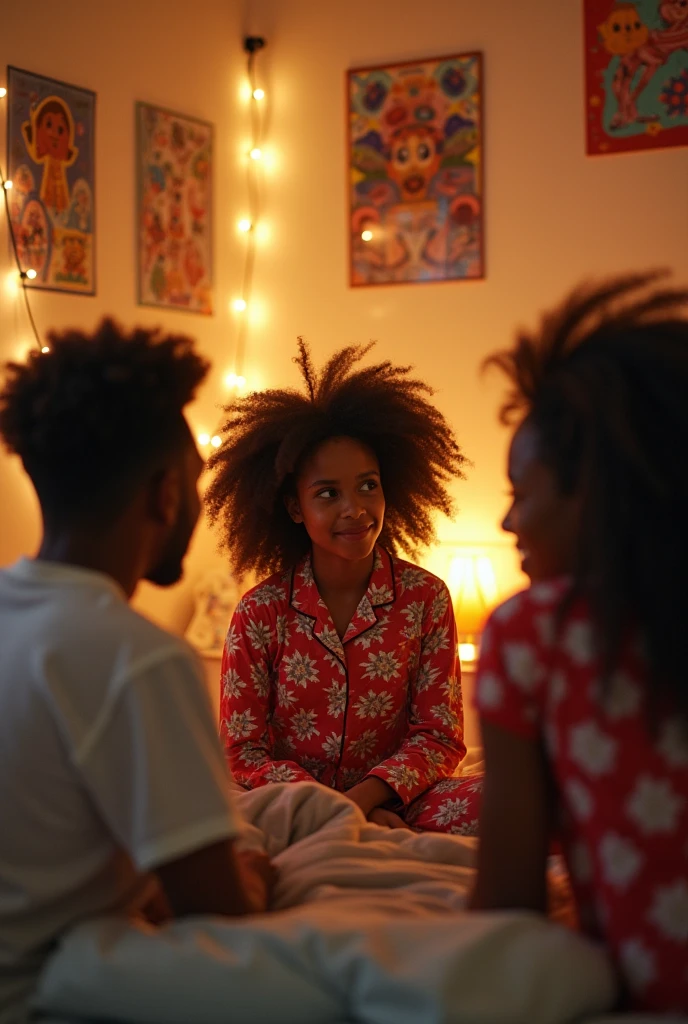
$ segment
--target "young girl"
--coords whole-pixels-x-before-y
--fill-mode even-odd
[[[514,388],[502,414],[524,413],[511,443],[509,470],[514,499],[503,525],[514,536],[532,586],[496,610],[484,634],[477,689],[486,760],[476,907],[545,909],[545,860],[551,835],[556,831],[563,842],[582,928],[605,942],[617,965],[630,1005],[641,1010],[688,1013],[688,690],[683,643],[688,617],[688,472],[688,319],[681,315],[688,292],[650,289],[658,275],[632,276],[575,294],[560,310],[545,318],[539,336],[521,336],[514,348],[491,359],[508,373]]]
[[[274,573],[242,599],[229,628],[222,665],[221,731],[234,779],[249,789],[271,782],[311,780],[346,793],[370,820],[392,827],[414,827],[471,834],[475,831],[480,780],[451,778],[465,753],[457,638],[451,600],[443,581],[396,556],[398,546],[412,550],[433,540],[432,513],[453,510],[446,483],[461,474],[465,459],[445,418],[429,403],[430,388],[387,362],[361,369],[355,366],[369,348],[346,348],[332,357],[318,377],[301,342],[299,364],[307,391],[275,390],[253,394],[230,407],[223,430],[228,441],[209,461],[215,475],[207,496],[212,521],[221,521],[235,572]]]

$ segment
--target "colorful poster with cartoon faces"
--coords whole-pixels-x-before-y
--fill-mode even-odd
[[[474,53],[374,68],[351,70],[347,75],[348,115],[348,167],[350,266],[351,286],[419,282],[481,279],[484,273],[482,98],[482,55]]]
[[[138,150],[138,256],[139,300],[140,304],[179,309],[204,314],[212,314],[212,250],[211,217],[213,155],[213,128],[210,124],[139,102],[136,109]]]
[[[587,152],[593,155],[688,145],[688,0],[618,0],[584,0],[585,12]]]
[[[34,270],[36,276],[25,280],[26,287],[95,295],[95,93],[10,66],[8,73],[8,175],[14,184],[8,196],[12,229],[22,270]]]

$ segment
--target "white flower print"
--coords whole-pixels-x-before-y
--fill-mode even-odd
[[[568,781],[565,785],[565,791],[574,817],[580,820],[584,820],[589,818],[593,812],[594,804],[593,798],[588,789],[578,780],[574,778]]]
[[[571,728],[569,738],[569,746],[572,759],[589,775],[598,776],[609,773],[615,765],[618,744],[616,740],[604,733],[594,721],[587,721]]]
[[[416,681],[416,689],[419,694],[428,689],[432,688],[437,682],[440,672],[438,668],[432,667],[431,661],[424,661],[419,666]]]
[[[269,584],[266,584],[257,588],[250,597],[250,602],[254,604],[256,607],[265,606],[282,601],[286,600],[286,595],[285,590],[281,587]]]
[[[400,575],[401,591],[412,590],[424,586],[426,579],[426,573],[417,566],[407,565],[402,568]]]
[[[314,582],[314,578],[311,561],[309,556],[306,560],[301,570],[298,575],[298,578],[301,579],[305,586],[311,586]]]
[[[343,655],[343,647],[341,639],[335,629],[325,625],[319,634],[320,641],[332,651],[336,654]]]
[[[427,746],[423,746],[421,751],[429,765],[431,765],[436,769],[441,769],[444,767],[446,760],[445,754],[440,750],[428,748]]]
[[[614,833],[610,832],[605,834],[600,844],[599,849],[603,875],[606,882],[618,889],[626,889],[633,882],[641,868],[643,861],[642,855],[630,841]]]
[[[456,791],[458,780],[457,778],[452,777],[450,778],[446,778],[437,783],[433,792],[436,793],[452,792]]]
[[[375,718],[386,715],[392,710],[394,701],[392,697],[386,690],[376,694],[372,689],[366,694],[361,695],[354,705],[356,711],[357,717],[364,718],[368,717]]]
[[[371,584],[369,591],[369,601],[372,606],[377,606],[389,603],[393,600],[393,592],[390,586],[386,584],[379,586]]]
[[[337,683],[337,681],[333,681],[330,686],[325,692],[328,699],[328,714],[333,717],[339,717],[344,713],[346,705],[346,685]]]
[[[225,699],[234,698],[240,698],[242,689],[245,689],[247,684],[242,680],[237,672],[234,668],[228,668],[222,677],[223,695]]]
[[[585,884],[589,883],[593,877],[593,862],[587,845],[583,842],[579,841],[572,845],[569,856],[569,861],[571,872],[578,882]]]
[[[468,807],[468,800],[459,798],[450,798],[441,804],[432,819],[437,825],[442,826],[449,825],[467,813]]]
[[[243,747],[239,756],[240,761],[246,765],[253,768],[261,766],[269,760],[268,756],[262,748],[254,747]]]
[[[355,757],[363,759],[370,755],[375,748],[377,741],[377,730],[367,730],[349,744],[349,751]]]
[[[533,689],[540,677],[542,670],[533,647],[526,643],[509,643],[504,646],[504,662],[508,678],[523,690],[527,692]]]
[[[290,636],[290,631],[287,616],[283,615],[277,616],[276,625],[277,640],[279,645],[288,644]]]
[[[648,916],[649,920],[668,938],[684,943],[688,940],[688,884],[684,878],[676,880],[673,884],[656,888],[653,903]]]
[[[270,691],[270,674],[266,665],[259,663],[255,663],[251,665],[251,677],[255,693],[260,697],[264,698],[268,696]]]
[[[435,628],[423,638],[421,648],[423,656],[433,656],[444,650],[449,649],[449,631],[447,625]]]
[[[402,789],[411,789],[419,783],[419,773],[417,769],[410,768],[405,765],[394,765],[385,769],[386,776],[393,788]]]
[[[227,656],[230,657],[236,652],[240,645],[240,638],[239,633],[234,624],[231,623],[225,638],[225,651]]]
[[[365,666],[364,676],[369,679],[382,678],[386,683],[399,675],[400,663],[392,651],[381,651],[377,653],[371,652],[368,656],[367,663]]]
[[[291,727],[296,736],[299,741],[309,740],[314,735],[318,736],[320,733],[316,726],[317,720],[317,714],[315,711],[302,708],[291,717]]]
[[[340,675],[346,675],[346,670],[340,659],[330,652],[329,651],[324,654],[326,664]]]
[[[229,720],[225,719],[224,723],[227,734],[233,739],[240,739],[250,736],[258,727],[254,716],[250,710],[242,712],[233,712]]]
[[[333,762],[339,759],[341,748],[342,737],[333,732],[324,740],[322,747],[328,759]]]
[[[580,621],[573,621],[568,627],[565,633],[563,644],[565,650],[574,664],[582,666],[590,663],[594,656],[594,646],[592,628],[588,622]]]
[[[479,822],[477,818],[475,818],[468,821],[462,822],[459,826],[453,825],[450,828],[450,834],[474,837],[478,836],[479,832]]]
[[[274,747],[274,755],[276,759],[281,760],[279,759],[289,760],[293,758],[293,752],[295,748],[295,744],[293,738],[288,735],[284,736],[280,736],[276,741]]]
[[[424,606],[423,602],[412,602],[403,610],[403,614],[408,621],[409,626],[405,633],[409,638],[421,636],[424,611]]]
[[[377,624],[364,632],[354,640],[354,645],[366,649],[370,648],[371,644],[375,643],[379,643],[383,641],[387,625],[386,620],[379,620]]]
[[[554,615],[542,613],[534,617],[534,624],[541,644],[545,647],[551,647],[554,642],[556,634]]]
[[[272,632],[268,624],[260,621],[251,619],[247,622],[246,629],[246,633],[253,648],[259,650],[265,650],[271,641],[272,637]]]
[[[460,724],[458,716],[448,704],[440,704],[432,707],[432,713],[449,729],[454,730],[458,730]]]
[[[314,660],[307,654],[303,654],[297,650],[290,656],[284,656],[283,662],[285,669],[285,675],[288,681],[305,688],[310,683],[318,679],[319,673]]]
[[[529,590],[528,594],[531,600],[537,604],[550,604],[557,598],[558,592],[558,587],[554,584],[543,582],[533,583]]]
[[[296,781],[298,777],[297,773],[294,769],[287,765],[271,764],[265,773],[265,779],[269,782],[276,783]]]
[[[665,720],[661,730],[657,749],[668,765],[673,768],[680,768],[688,765],[688,729],[679,717]]]
[[[360,768],[345,768],[341,770],[341,782],[343,790],[345,791],[358,783],[366,773],[366,769],[362,767]]]
[[[639,687],[628,675],[621,671],[616,671],[611,678],[608,689],[603,698],[603,704],[608,716],[613,720],[617,720],[635,715],[638,711],[641,703],[642,695]]]
[[[456,675],[452,675],[442,684],[441,689],[442,692],[447,695],[447,698],[450,704],[458,703],[462,703],[462,690],[460,678]]]
[[[480,705],[487,709],[494,709],[502,706],[504,694],[502,681],[496,674],[486,671],[480,677],[478,687],[478,701]]]
[[[502,603],[493,613],[491,618],[500,623],[506,623],[519,611],[522,601],[522,594],[517,594]]]
[[[634,790],[626,805],[626,812],[643,834],[650,834],[675,831],[679,815],[684,803],[683,798],[673,790],[669,781],[665,779],[654,779],[646,774],[638,779]]]
[[[551,676],[550,693],[551,699],[553,703],[559,703],[564,699],[567,693],[567,680],[565,675],[562,671],[557,671]]]
[[[297,616],[297,621],[296,632],[299,634],[304,635],[310,638],[313,634],[313,621],[304,614],[299,613]]]
[[[656,961],[654,952],[646,947],[641,938],[631,938],[622,943],[619,950],[619,957],[626,980],[632,990],[638,992],[643,992],[656,977]]]
[[[279,682],[276,687],[276,696],[278,708],[279,707],[289,708],[297,702],[297,698],[292,690],[288,690],[286,684],[282,682]]]
[[[437,623],[446,615],[449,604],[449,594],[447,588],[442,586],[436,595],[432,603],[431,610],[431,618],[433,623]]]
[[[321,760],[311,757],[304,757],[301,761],[301,766],[317,780],[319,780],[325,770],[326,766]]]

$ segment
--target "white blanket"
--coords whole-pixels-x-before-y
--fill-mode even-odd
[[[575,934],[533,915],[520,913],[480,914],[462,911],[474,875],[475,841],[459,837],[384,830],[367,823],[356,807],[343,796],[311,783],[267,787],[238,797],[247,822],[244,843],[266,849],[281,871],[273,913],[236,922],[208,918],[179,921],[159,929],[111,918],[83,924],[67,935],[43,974],[36,1006],[57,1016],[115,1020],[133,1024],[336,1024],[344,1019],[369,1024],[499,1024],[509,1022],[560,1024],[607,1009],[614,1001],[614,981],[603,953]]]

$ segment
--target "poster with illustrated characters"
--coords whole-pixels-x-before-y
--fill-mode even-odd
[[[211,217],[213,154],[213,128],[211,124],[139,102],[136,107],[138,187],[138,300],[140,304],[184,310],[207,315],[212,314],[212,250]]]
[[[26,281],[26,287],[95,295],[95,93],[16,68],[8,67],[8,158],[8,177],[14,182],[8,196],[12,228],[22,269],[36,271],[36,277]]]
[[[688,145],[688,0],[635,0],[631,2],[608,0],[584,0],[585,13],[587,153],[596,155]]]
[[[463,55],[354,70],[347,72],[350,281],[352,286],[419,282],[481,279],[484,275],[482,89],[482,56],[476,52]]]

